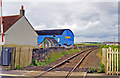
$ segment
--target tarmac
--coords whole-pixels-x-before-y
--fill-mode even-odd
[[[15,77],[24,78],[25,77],[26,78],[26,77],[28,78],[31,77],[29,78],[34,77],[37,78],[35,77],[39,78],[40,77],[36,77],[41,73],[45,71],[28,71],[14,70],[10,70],[8,71],[4,70],[0,72],[0,78],[17,78]],[[100,78],[98,77],[103,78],[120,78],[120,74],[119,76],[114,75],[112,76],[109,75],[109,76],[104,73],[94,73],[80,72],[73,72],[70,77],[71,78]],[[61,71],[58,71],[54,72],[49,72],[45,74],[43,74],[40,78],[42,77],[43,78],[43,77],[48,78],[57,78],[55,77],[60,78],[65,78],[68,73],[69,72]]]
[[[40,78],[37,76],[43,72],[45,71],[32,71],[18,70],[4,70],[7,68],[1,67],[0,68],[0,78],[27,78],[25,77],[29,78],[33,77],[31,78],[37,78],[35,77]],[[73,72],[70,77],[71,78],[100,78],[98,77],[103,78],[120,78],[120,74],[119,76],[113,75],[107,75],[104,73],[94,73],[80,72]],[[49,72],[45,74],[44,74],[41,76],[39,77],[42,78],[40,77],[45,78],[65,78],[66,76],[69,72],[61,71],[56,71],[54,72]]]
[[[45,71],[27,71],[15,70],[11,70],[9,71],[2,71],[0,74],[2,76],[37,76],[41,73]],[[67,72],[61,71],[57,71],[55,72],[49,72],[45,74],[41,75],[44,76],[65,76],[69,73]],[[84,72],[74,72],[70,75],[73,76],[84,76],[88,73]]]

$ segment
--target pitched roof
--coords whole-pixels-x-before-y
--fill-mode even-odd
[[[18,15],[14,15],[12,16],[3,16],[3,31],[4,33],[15,23],[23,16]],[[0,28],[0,33],[1,31],[1,26]]]
[[[51,43],[58,44],[58,42],[52,37],[45,37],[45,39],[48,39]]]
[[[67,29],[56,29],[54,30],[36,30],[37,34],[40,35],[62,35],[62,33],[65,32],[63,31]]]

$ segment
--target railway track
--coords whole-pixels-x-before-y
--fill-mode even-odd
[[[66,59],[52,67],[45,71],[39,74],[37,77],[39,77],[48,72],[53,70],[57,68],[64,67],[65,67],[69,66],[70,62],[71,64],[73,60],[74,61],[76,59],[80,59],[80,60],[76,62],[73,66],[73,67],[66,76],[65,78],[67,78],[71,75],[74,70],[75,72],[75,70],[83,61],[87,56],[88,54],[92,52],[92,51],[97,49],[98,47],[97,48],[87,49],[80,52]],[[81,55],[82,55],[82,56],[81,57]],[[67,63],[69,64],[66,64]]]
[[[91,50],[87,52],[78,62],[74,67],[67,75],[65,78],[69,78],[69,77],[72,73],[83,61],[86,57],[92,50]]]

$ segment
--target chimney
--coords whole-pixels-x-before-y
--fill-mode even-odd
[[[23,6],[22,4],[20,12],[20,16],[24,16],[25,15],[25,11]]]

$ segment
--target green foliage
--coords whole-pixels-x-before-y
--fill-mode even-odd
[[[91,70],[92,74],[95,70],[94,67],[92,67]]]
[[[30,66],[34,66],[33,62],[32,64],[31,62]]]
[[[35,61],[35,65],[38,66],[40,66],[39,61],[38,63],[36,59]]]
[[[39,62],[36,61],[38,60],[32,60],[31,64],[29,65],[34,66],[44,66],[49,64],[50,63],[55,61],[60,58],[65,56],[66,55],[75,53],[81,51],[80,49],[70,49],[72,50],[67,50],[55,52],[53,52],[47,55],[45,60],[44,61],[39,63]]]
[[[40,66],[42,66],[46,65],[46,62],[41,62],[40,64],[39,62]]]
[[[96,72],[100,73],[104,73],[105,71],[104,64],[100,63],[100,69]]]
[[[99,46],[101,44],[97,43],[98,44],[92,43],[80,43],[78,44],[73,44],[76,46],[91,46],[89,45],[94,46]]]
[[[17,70],[21,68],[23,68],[19,65],[17,66],[16,66],[15,70]]]
[[[30,66],[34,66],[35,64],[35,60],[32,60],[31,64],[30,65]]]
[[[103,44],[99,47],[102,49],[103,48],[107,48],[111,47],[112,49],[116,48],[120,48],[120,45],[105,45]]]
[[[32,66],[40,66],[40,64],[41,63],[37,62],[37,60],[32,60],[31,64],[29,65]]]
[[[10,70],[11,69],[11,65],[6,69],[4,70]]]
[[[113,49],[117,48],[120,49],[120,45],[106,45],[102,44],[101,46],[100,44],[101,54],[102,56],[102,48],[107,48],[111,47]]]
[[[39,63],[40,66],[48,65],[49,63],[53,62],[62,57],[66,55],[75,53],[82,50],[78,49],[72,49],[70,50],[66,50],[57,52],[53,52],[49,54],[46,58],[44,62]]]

